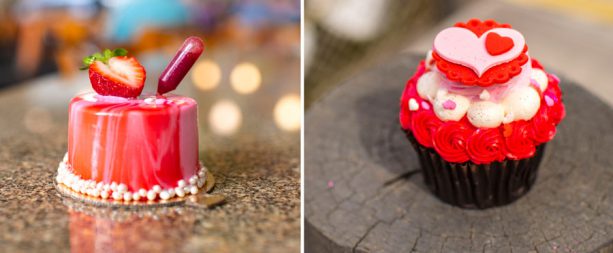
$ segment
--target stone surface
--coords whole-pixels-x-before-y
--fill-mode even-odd
[[[276,128],[271,117],[263,117],[261,111],[244,111],[242,131],[231,137],[213,136],[208,128],[206,110],[199,110],[201,159],[217,179],[213,193],[225,196],[225,204],[210,209],[185,206],[174,207],[168,210],[148,209],[130,212],[109,208],[95,208],[60,197],[53,185],[58,163],[66,151],[67,104],[71,94],[55,75],[34,84],[27,84],[0,92],[0,252],[168,252],[298,252],[300,247],[300,171],[300,147],[299,134],[284,132]],[[204,99],[195,94],[205,106],[210,99]]]
[[[483,210],[466,210],[447,205],[430,194],[420,175],[416,154],[401,130],[397,119],[399,98],[406,82],[413,73],[419,59],[405,53],[388,62],[358,76],[339,87],[311,107],[306,116],[305,134],[305,244],[307,252],[585,252],[613,249],[613,157],[610,150],[613,145],[613,110],[604,103],[569,80],[562,78],[561,86],[567,108],[567,116],[558,128],[557,137],[548,144],[535,185],[528,194],[508,206]]]

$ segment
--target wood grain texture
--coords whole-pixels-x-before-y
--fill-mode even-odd
[[[305,242],[306,252],[588,252],[613,249],[613,156],[610,151],[613,146],[613,110],[594,96],[564,78],[561,85],[568,115],[559,126],[556,138],[548,144],[535,185],[527,195],[510,205],[486,210],[465,210],[445,204],[433,196],[424,184],[419,169],[416,155],[400,129],[397,118],[399,98],[406,82],[413,73],[419,59],[410,55],[405,54],[395,57],[396,61],[384,64],[356,77],[342,85],[312,106],[306,115],[305,136]]]

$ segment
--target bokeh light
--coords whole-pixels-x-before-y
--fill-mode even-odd
[[[224,99],[223,100],[217,101],[212,107],[209,114],[209,123],[213,132],[218,135],[227,136],[231,135],[237,132],[241,125],[242,121],[242,114],[240,109],[238,105],[234,102],[230,100]]]
[[[274,110],[274,116],[275,122],[280,129],[287,131],[295,131],[300,129],[301,123],[302,114],[301,105],[301,101],[299,96],[293,94],[289,94],[282,97],[276,104]]]
[[[216,88],[219,84],[222,77],[222,73],[221,69],[217,63],[211,60],[203,60],[198,62],[193,66],[192,73],[191,77],[193,82],[197,88],[204,91],[209,90]]]
[[[241,94],[247,94],[255,92],[260,86],[261,82],[261,74],[257,66],[251,63],[247,62],[243,62],[235,66],[231,73],[230,77],[230,81],[232,86],[235,91]]]

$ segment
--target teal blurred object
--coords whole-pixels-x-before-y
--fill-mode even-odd
[[[174,27],[184,25],[188,19],[188,8],[179,1],[171,0],[134,0],[115,6],[109,10],[109,17],[107,20],[107,29],[106,34],[111,41],[118,42],[126,42],[133,38],[135,34],[142,30],[145,27]]]

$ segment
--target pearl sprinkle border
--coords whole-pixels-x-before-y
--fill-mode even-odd
[[[197,174],[189,178],[187,182],[182,179],[177,181],[177,186],[173,188],[163,189],[157,184],[150,189],[140,189],[136,191],[130,192],[125,184],[114,182],[109,183],[97,182],[93,180],[86,180],[75,174],[71,171],[71,165],[67,162],[67,153],[59,164],[56,178],[56,182],[69,188],[73,191],[87,196],[96,198],[127,202],[132,202],[162,200],[168,200],[176,197],[179,198],[189,195],[196,195],[205,184],[206,178],[208,172],[207,168],[200,163],[200,169]]]

